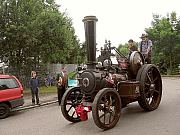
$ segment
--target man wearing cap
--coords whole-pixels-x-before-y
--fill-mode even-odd
[[[139,43],[138,48],[138,50],[141,52],[144,57],[146,63],[150,64],[151,63],[151,59],[152,45],[152,41],[148,39],[148,35],[146,34],[142,34],[140,38],[143,40]]]

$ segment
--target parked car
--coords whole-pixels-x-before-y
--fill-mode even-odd
[[[16,107],[22,106],[24,104],[23,93],[23,88],[21,84],[18,79],[14,76],[8,75],[1,75],[0,73],[0,119],[5,118],[9,115],[11,109],[15,108]]]

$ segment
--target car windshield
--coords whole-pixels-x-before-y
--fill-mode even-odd
[[[17,81],[13,78],[0,78],[0,90],[8,89],[17,88],[18,86],[18,85]]]

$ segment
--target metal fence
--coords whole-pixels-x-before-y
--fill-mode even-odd
[[[76,70],[78,65],[76,64],[48,64],[48,65],[42,68],[33,69],[37,72],[37,74],[40,82],[40,86],[44,86],[48,85],[46,83],[47,76],[48,77],[51,79],[51,85],[55,85],[56,78],[57,74],[61,72],[62,68],[66,68],[65,69],[67,72],[67,74],[71,72]],[[22,74],[24,73],[19,73],[17,69],[18,68],[12,67],[10,68],[6,68],[5,70],[5,74],[13,75],[17,77],[20,81],[24,88],[25,89],[29,88],[29,81],[31,77],[31,71],[29,71],[28,75]]]

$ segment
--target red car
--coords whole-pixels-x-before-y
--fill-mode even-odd
[[[5,118],[9,115],[11,109],[16,107],[21,106],[24,104],[23,93],[23,88],[21,84],[18,79],[14,76],[6,75],[1,75],[0,73],[0,119]]]

